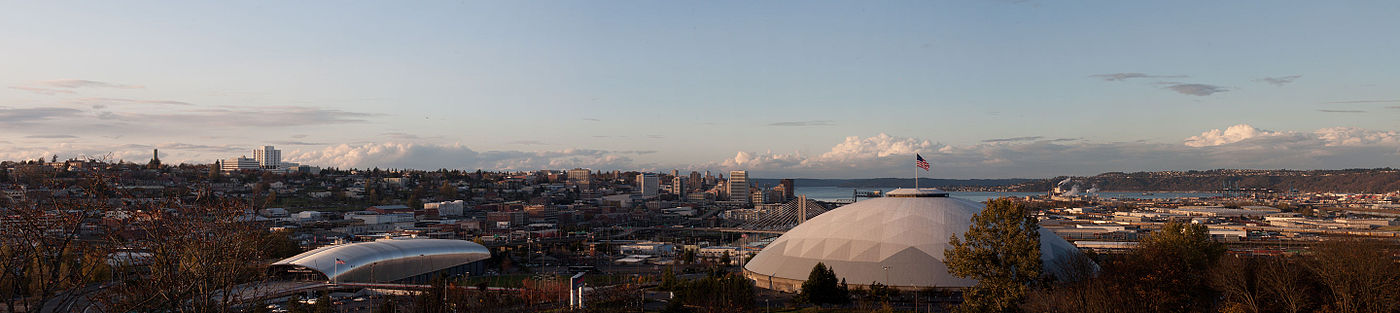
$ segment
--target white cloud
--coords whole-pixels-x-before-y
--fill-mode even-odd
[[[489,151],[479,152],[459,143],[451,145],[388,142],[351,145],[345,144],[326,147],[318,150],[288,152],[287,160],[312,165],[346,168],[398,168],[431,169],[445,168],[460,169],[517,170],[558,169],[576,167],[589,167],[601,169],[632,169],[635,165],[630,155],[648,154],[655,151],[613,151],[582,149],[568,149],[553,151],[528,152],[524,151]]]
[[[1140,171],[1233,168],[1283,168],[1302,169],[1325,168],[1388,167],[1400,166],[1400,133],[1342,127],[1321,129],[1309,132],[1275,131],[1259,129],[1246,123],[1222,129],[1215,129],[1185,139],[1183,144],[1140,142],[1097,143],[1084,140],[1059,140],[1053,139],[991,140],[969,145],[943,145],[916,138],[891,137],[883,134],[868,138],[850,137],[821,155],[810,157],[795,153],[760,153],[740,152],[734,157],[707,166],[725,169],[746,169],[755,171],[755,177],[827,177],[848,178],[912,176],[914,152],[920,153],[933,164],[933,171],[923,177],[963,178],[1048,177],[1062,175],[1090,175],[1112,171]]]
[[[1224,130],[1216,129],[1205,132],[1200,135],[1190,137],[1185,140],[1185,145],[1193,147],[1198,147],[1215,146],[1233,143],[1253,138],[1284,135],[1284,133],[1275,132],[1259,129],[1247,124],[1240,124],[1231,126]]]
[[[535,151],[480,151],[461,144],[437,144],[414,140],[394,140],[387,142],[323,146],[283,147],[285,160],[324,167],[373,168],[528,170],[585,167],[602,170],[648,170],[676,168],[694,170],[751,170],[755,177],[860,178],[913,176],[913,153],[920,153],[934,165],[932,171],[922,177],[963,178],[1052,177],[1062,175],[1090,175],[1112,171],[1136,171],[1229,168],[1280,168],[1301,169],[1377,167],[1400,167],[1400,132],[1344,127],[1325,128],[1311,131],[1273,131],[1242,124],[1207,131],[1175,143],[1129,142],[1100,142],[1027,137],[1014,140],[992,140],[964,145],[944,145],[927,139],[880,134],[868,137],[850,136],[817,153],[737,151],[732,157],[699,164],[652,163],[647,157],[656,151],[629,151],[582,149]],[[150,149],[159,147],[166,163],[209,163],[216,159],[236,157],[253,145],[204,145],[176,143],[111,145],[100,143],[56,143],[50,140],[0,136],[15,141],[0,152],[0,159],[17,160],[58,155],[62,158],[111,154],[113,159],[143,162],[150,157]]]

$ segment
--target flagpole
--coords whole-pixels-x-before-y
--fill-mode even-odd
[[[915,189],[916,191],[919,190],[919,182],[918,175],[919,165],[918,167],[916,163],[916,167],[912,170],[914,171]],[[916,158],[918,157],[916,152]]]

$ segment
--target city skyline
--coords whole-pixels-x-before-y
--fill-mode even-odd
[[[988,1],[962,3],[730,3],[712,6],[670,3],[447,3],[410,6],[394,3],[95,3],[79,7],[53,3],[10,3],[0,13],[0,35],[12,48],[0,52],[0,159],[13,160],[90,155],[144,162],[157,147],[165,164],[211,163],[269,145],[281,148],[283,161],[324,167],[519,170],[589,168],[600,170],[747,170],[755,177],[854,178],[910,176],[915,152],[933,163],[932,178],[1030,178],[1107,172],[1228,168],[1311,169],[1400,166],[1400,95],[1395,90],[1397,61],[1387,54],[1400,48],[1400,41],[1373,32],[1400,28],[1400,4],[1286,2],[1273,5],[1086,2]]]

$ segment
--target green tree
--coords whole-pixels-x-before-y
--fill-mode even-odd
[[[322,292],[318,298],[317,297],[316,302],[312,307],[312,311],[315,313],[330,313],[334,312],[334,304],[332,299],[327,292]]]
[[[439,187],[438,194],[440,201],[449,201],[459,198],[456,186],[455,186],[448,182],[443,182],[443,184]]]
[[[293,256],[302,252],[301,245],[291,238],[292,232],[288,230],[279,230],[281,231],[267,232],[263,237],[263,243],[259,246],[263,247],[265,255],[269,258],[277,259],[281,259]]]
[[[843,304],[849,302],[849,291],[843,288],[838,282],[837,277],[832,269],[819,262],[812,269],[807,280],[803,282],[799,296],[799,300],[809,302],[815,304]]]
[[[971,312],[1020,312],[1020,304],[1025,299],[1031,283],[1041,276],[1042,268],[1038,222],[1028,209],[1006,198],[988,201],[985,209],[972,217],[971,225],[960,240],[956,234],[950,238],[949,247],[945,251],[946,263],[951,273],[959,277],[976,279],[978,284],[963,292],[964,302],[958,309]]]
[[[1125,260],[1119,270],[1123,278],[1134,280],[1127,286],[1134,289],[1131,293],[1135,298],[1126,301],[1143,306],[1143,310],[1158,312],[1196,312],[1208,310],[1217,297],[1215,289],[1210,285],[1210,272],[1225,251],[1224,245],[1212,239],[1206,226],[1201,224],[1189,224],[1178,221],[1171,221],[1163,225],[1162,229],[1143,238],[1136,249]]]
[[[713,272],[705,278],[689,282],[682,282],[679,290],[675,292],[676,298],[670,301],[681,302],[672,309],[681,309],[680,304],[698,307],[700,312],[750,312],[755,304],[754,286],[751,281],[739,275]]]

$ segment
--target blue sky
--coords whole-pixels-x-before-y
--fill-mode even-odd
[[[112,154],[117,159],[146,160],[151,148],[160,147],[167,162],[210,163],[268,143],[280,147],[287,159],[320,166],[497,169],[750,169],[759,177],[882,177],[907,175],[912,152],[922,153],[934,163],[936,178],[1039,177],[1119,171],[1222,168],[1319,168],[1400,166],[1400,70],[1399,52],[1400,4],[1393,2],[1024,1],[740,2],[683,3],[618,1],[484,2],[7,2],[0,9],[0,125],[0,159]]]

